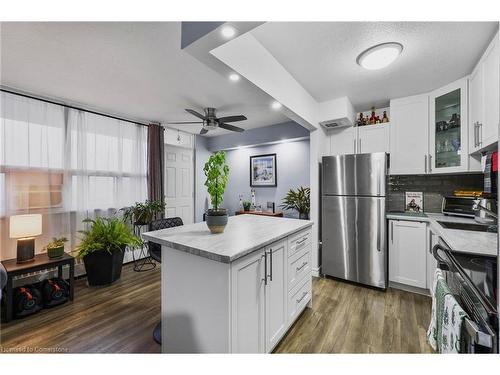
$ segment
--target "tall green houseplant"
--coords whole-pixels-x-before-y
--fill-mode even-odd
[[[227,223],[227,210],[219,208],[223,201],[223,195],[227,185],[229,176],[229,167],[225,162],[225,154],[222,150],[210,156],[203,169],[206,177],[205,185],[211,198],[212,209],[208,210],[206,214],[207,224],[212,233],[222,233]]]

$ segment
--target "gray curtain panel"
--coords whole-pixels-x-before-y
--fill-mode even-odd
[[[160,125],[152,124],[148,127],[147,148],[147,161],[148,171],[147,175],[148,193],[148,199],[151,200],[164,202],[164,183],[163,185],[164,177],[164,128]],[[163,213],[160,217],[164,217]]]

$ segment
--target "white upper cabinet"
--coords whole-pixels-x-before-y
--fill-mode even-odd
[[[464,172],[468,171],[468,130],[467,122],[468,116],[467,105],[468,89],[467,78],[463,78],[432,92],[430,96],[429,146],[430,156],[430,173],[443,173]]]
[[[345,127],[338,129],[334,130],[330,130],[328,134],[330,139],[330,151],[329,155],[353,154],[356,153],[356,145],[357,141],[356,132],[357,127]]]
[[[357,148],[357,153],[390,152],[390,124],[376,124],[374,125],[369,125],[357,127],[358,131]]]
[[[470,101],[469,143],[470,153],[475,153],[493,144],[498,141],[498,132],[500,112],[499,113],[500,101],[500,46],[499,35],[497,34],[490,44],[471,75],[469,95]]]
[[[390,152],[391,156],[390,169],[390,174],[424,174],[428,172],[428,132],[429,110],[429,96],[426,94],[391,100],[390,104],[391,112],[390,140]]]

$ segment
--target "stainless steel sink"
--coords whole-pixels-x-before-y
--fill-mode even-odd
[[[441,221],[437,221],[441,226],[447,229],[466,230],[472,231],[487,232],[496,233],[497,231],[497,225],[490,225],[470,223],[447,222]]]

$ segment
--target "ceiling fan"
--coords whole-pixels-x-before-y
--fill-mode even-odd
[[[203,126],[200,132],[201,135],[206,134],[210,130],[215,129],[219,127],[227,130],[239,132],[243,132],[245,129],[232,125],[228,124],[228,122],[235,122],[240,121],[247,120],[246,116],[242,115],[227,116],[219,118],[216,117],[216,108],[204,108],[205,115],[202,114],[192,109],[184,109],[189,113],[197,117],[203,121],[172,122],[169,124],[196,124],[200,123],[204,125]]]

